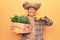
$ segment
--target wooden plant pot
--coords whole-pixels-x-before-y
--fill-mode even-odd
[[[11,29],[14,33],[19,34],[29,33],[33,32],[32,31],[33,26],[30,24],[19,23],[15,22],[11,22]]]

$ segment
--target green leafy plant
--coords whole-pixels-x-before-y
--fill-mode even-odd
[[[18,16],[16,15],[10,19],[12,20],[10,21],[14,22],[23,23],[27,24],[31,24],[28,17],[26,16]]]
[[[10,19],[12,20],[10,21],[15,22],[19,22],[19,17],[16,15]]]

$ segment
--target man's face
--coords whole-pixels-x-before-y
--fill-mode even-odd
[[[32,7],[31,6],[28,10],[28,15],[31,16],[35,16],[36,9]]]

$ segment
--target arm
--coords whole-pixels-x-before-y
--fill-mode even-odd
[[[45,17],[40,19],[40,21],[44,22],[44,25],[47,26],[51,26],[53,23],[53,21],[46,16]]]

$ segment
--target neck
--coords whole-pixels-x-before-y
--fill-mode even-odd
[[[33,18],[35,17],[33,16],[27,16]]]

